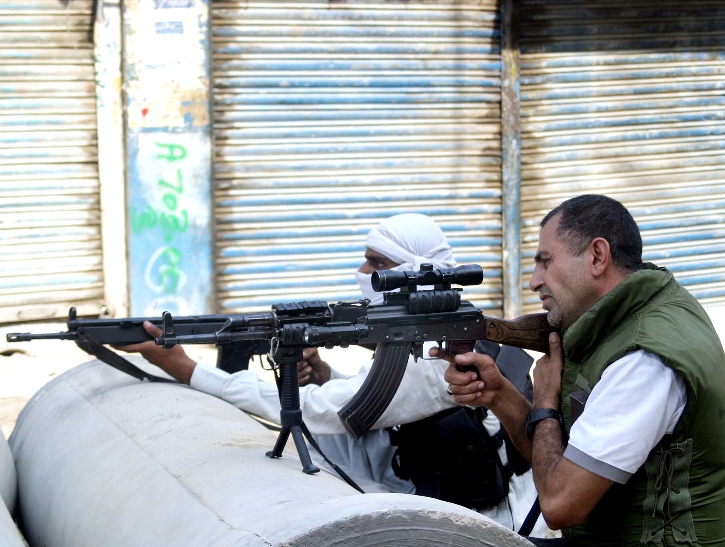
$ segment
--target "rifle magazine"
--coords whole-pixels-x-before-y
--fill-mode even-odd
[[[360,389],[347,404],[337,414],[348,432],[354,439],[358,439],[374,425],[388,407],[398,389],[405,372],[410,351],[410,342],[378,344],[371,370]]]

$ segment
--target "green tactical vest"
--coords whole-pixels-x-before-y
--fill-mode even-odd
[[[615,483],[581,525],[565,530],[564,534],[587,546],[689,545],[700,546],[725,546],[725,358],[721,343],[706,313],[697,301],[663,268],[646,263],[644,269],[636,272],[601,299],[566,331],[563,338],[565,362],[562,384],[562,408],[567,432],[572,428],[571,392],[590,391],[597,383],[606,367],[628,352],[640,349],[659,355],[664,363],[683,377],[687,387],[687,404],[674,432],[653,449],[644,465],[624,485]]]

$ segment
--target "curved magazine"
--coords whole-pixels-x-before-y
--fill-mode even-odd
[[[360,389],[347,404],[337,414],[348,432],[354,439],[358,439],[374,425],[389,405],[398,389],[405,372],[410,351],[410,341],[401,343],[377,344],[374,361],[369,374]]]

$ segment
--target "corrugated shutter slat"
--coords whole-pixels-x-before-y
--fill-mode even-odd
[[[488,275],[483,286],[464,290],[465,298],[501,313],[500,37],[496,2],[452,1],[395,3],[363,1],[317,2],[212,2],[213,24],[214,113],[218,296],[221,311],[242,311],[264,308],[281,301],[318,298],[333,301],[360,297],[352,275],[361,263],[365,233],[382,219],[400,212],[428,213],[440,223],[453,245],[459,263],[481,263]]]
[[[94,70],[92,38],[92,0],[80,0],[64,3],[38,0],[21,2],[5,2],[0,8],[0,253],[3,258],[0,267],[0,323],[66,316],[70,305],[78,306],[80,313],[99,312],[103,300],[97,161]]]
[[[702,301],[725,300],[725,265],[718,255],[725,247],[725,149],[722,138],[725,128],[725,101],[721,95],[725,85],[725,8],[721,2],[697,0],[685,3],[669,1],[603,2],[580,2],[528,0],[521,3],[522,206],[524,285],[532,272],[539,222],[546,212],[568,197],[584,193],[605,193],[625,203],[642,229],[645,259],[670,268],[681,282]],[[540,310],[540,301],[523,286],[525,311]]]

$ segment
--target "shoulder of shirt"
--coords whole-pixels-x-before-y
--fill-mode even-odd
[[[659,355],[651,353],[641,349],[628,352],[619,359],[613,362],[607,369],[608,370],[612,367],[619,367],[626,368],[636,366],[646,366],[648,365],[656,368],[663,367],[667,368]]]
[[[665,365],[660,356],[641,349],[629,352],[606,368],[602,374],[602,381],[609,377],[618,376],[633,373],[635,366],[637,370],[636,373],[641,377],[645,375],[652,378],[656,377],[669,376],[678,386],[679,391],[684,393],[686,389],[685,383],[683,377],[675,370]]]

